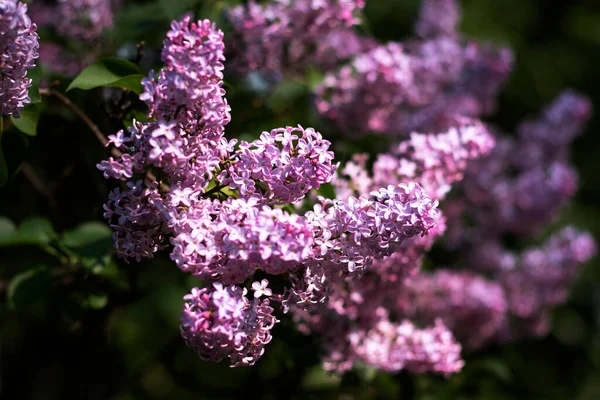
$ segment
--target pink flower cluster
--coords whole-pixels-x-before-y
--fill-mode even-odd
[[[126,260],[148,258],[161,249],[169,250],[172,261],[183,271],[198,277],[205,286],[188,294],[180,328],[184,340],[203,359],[217,361],[228,359],[232,366],[253,365],[263,353],[276,320],[271,303],[276,302],[291,315],[302,332],[321,336],[325,350],[324,367],[342,373],[360,362],[388,371],[438,372],[447,375],[462,369],[461,350],[548,332],[548,312],[567,297],[569,287],[583,264],[596,254],[596,244],[590,235],[569,227],[551,237],[545,245],[518,253],[503,245],[505,234],[512,234],[525,246],[577,191],[576,174],[568,161],[568,146],[591,112],[588,100],[573,92],[564,93],[540,118],[523,123],[512,140],[476,119],[492,111],[497,90],[510,72],[511,53],[464,40],[455,30],[460,13],[453,0],[425,0],[415,29],[418,39],[380,45],[353,32],[363,1],[279,0],[262,5],[252,2],[229,11],[234,71],[244,74],[255,70],[277,78],[284,73],[296,76],[312,66],[329,72],[316,90],[316,108],[346,134],[384,133],[405,138],[377,155],[356,154],[338,171],[331,143],[313,128],[291,127],[273,129],[251,142],[226,139],[225,128],[231,118],[223,84],[225,50],[223,34],[209,21],[192,22],[190,16],[172,23],[162,53],[164,68],[143,81],[150,120],[110,136],[110,142],[124,154],[98,164],[106,177],[129,182],[112,192],[104,212],[112,227],[118,254]],[[436,240],[446,233],[445,250],[458,252],[458,265],[423,273],[421,266]],[[274,292],[265,276],[282,275],[285,286],[279,294]],[[325,199],[313,191],[330,182],[337,198]],[[349,37],[345,55],[327,50],[344,37]],[[241,287],[253,287],[253,296]]]
[[[247,365],[253,365],[264,352],[264,347],[272,338],[270,330],[278,320],[271,314],[274,310],[270,307],[268,299],[259,300],[261,293],[257,290],[258,295],[251,302],[245,295],[245,290],[235,286],[224,286],[220,283],[216,282],[211,290],[205,288],[195,289],[183,298],[187,301],[181,319],[181,334],[187,345],[193,348],[201,359],[213,361],[221,361],[226,358],[230,358],[232,366]]]
[[[316,107],[323,116],[334,121],[339,129],[347,134],[356,135],[370,133],[402,135],[414,130],[435,130],[441,120],[459,115],[477,117],[493,111],[494,99],[500,86],[508,76],[513,61],[509,51],[462,40],[455,30],[458,13],[455,2],[448,0],[425,0],[416,29],[423,38],[402,43],[393,42],[371,46],[337,71],[329,72],[316,90]]]
[[[55,2],[50,2],[42,0],[33,0],[31,10],[32,19],[40,26],[53,26],[59,35],[69,40],[91,42],[100,40],[102,35],[103,30],[111,27],[113,23],[113,12],[120,4],[120,0],[59,0]]]
[[[28,90],[32,83],[31,79],[27,77],[27,71],[35,67],[35,61],[38,57],[39,39],[36,29],[36,25],[32,23],[27,13],[27,5],[15,0],[0,0],[0,117],[12,115],[16,118],[20,117],[20,112],[26,104],[31,101],[28,95]]]
[[[262,133],[259,139],[251,143],[242,141],[239,146],[239,150],[235,155],[230,166],[222,174],[218,179],[224,184],[228,184],[230,189],[238,189],[241,196],[247,197],[259,193],[271,203],[285,204],[297,202],[311,189],[318,189],[322,183],[329,183],[332,179],[338,164],[332,165],[333,152],[329,151],[330,142],[322,138],[321,134],[310,128],[305,130],[300,126],[296,128],[282,128]]]
[[[74,40],[92,41],[101,39],[103,30],[112,26],[113,20],[112,0],[59,0],[59,11],[61,18],[57,23],[56,28],[58,33]]]
[[[295,77],[309,65],[327,73],[315,90],[315,105],[320,115],[334,122],[338,130],[350,138],[370,133],[406,138],[380,154],[354,154],[335,174],[332,183],[338,200],[322,200],[305,215],[314,229],[315,262],[291,273],[291,286],[282,298],[285,309],[290,309],[301,332],[321,335],[326,349],[325,368],[344,372],[359,361],[389,371],[401,370],[451,372],[461,369],[460,350],[450,332],[470,351],[491,344],[549,332],[548,312],[567,299],[568,289],[582,266],[596,254],[596,245],[590,234],[568,227],[553,235],[543,246],[517,253],[502,243],[509,234],[524,248],[558,213],[577,191],[577,174],[568,159],[569,143],[580,131],[592,111],[589,100],[571,90],[564,93],[538,118],[519,125],[514,140],[476,119],[493,112],[495,99],[513,64],[510,51],[463,39],[456,30],[460,14],[456,0],[424,0],[415,29],[416,39],[379,44],[373,39],[358,36],[342,18],[322,32],[322,42],[312,46],[311,28],[320,29],[310,6],[327,3],[302,0],[239,7],[229,14],[234,26],[233,42],[253,45],[236,47],[233,55],[251,68],[238,68],[239,74],[253,71]],[[458,252],[457,270],[445,266],[428,274],[419,270],[435,240],[446,232],[445,250]],[[345,57],[332,50],[329,60],[320,59],[320,47],[328,47],[330,38],[341,32],[348,36]],[[385,231],[390,221],[401,219],[404,212],[412,213],[405,220],[429,233],[404,236],[405,229]],[[289,66],[283,43],[301,43],[291,48],[313,49]],[[415,181],[420,185],[408,203],[400,199],[401,212],[392,217],[394,196],[410,194]],[[430,197],[443,201],[440,212],[431,213]],[[297,28],[296,21],[311,27],[306,35]],[[388,246],[388,237],[404,238]],[[292,9],[303,12],[289,21]],[[342,2],[329,2],[327,7],[336,8]],[[386,206],[369,201],[370,195]],[[291,40],[285,28],[295,33]],[[262,42],[261,37],[278,38]]]
[[[490,153],[495,144],[494,138],[487,131],[485,126],[481,122],[460,118],[455,126],[450,126],[446,132],[435,134],[422,134],[414,132],[410,134],[410,139],[403,141],[388,154],[380,154],[375,161],[373,168],[373,185],[379,186],[391,180],[403,182],[409,180],[418,181],[431,196],[442,200],[450,190],[453,183],[461,181],[469,160],[473,160]]]
[[[366,332],[362,331],[350,333],[349,338],[357,357],[364,362],[381,370],[394,372],[404,369],[417,373],[422,373],[431,371],[447,375],[460,370],[465,363],[460,358],[461,346],[455,342],[451,333],[438,319],[433,327],[419,330],[412,322],[405,320],[398,324],[394,324],[384,319],[377,322],[373,328]]]
[[[356,15],[364,6],[364,0],[301,0],[295,1],[277,0],[261,5],[252,0],[245,5],[238,6],[228,11],[227,16],[234,29],[234,34],[230,36],[231,68],[241,73],[259,71],[269,77],[277,78],[284,74],[302,74],[306,68],[312,65],[328,69],[333,68],[341,61],[348,59],[371,45],[371,41],[359,37],[351,28],[360,22]]]
[[[34,0],[29,7],[32,20],[40,27],[47,26],[53,28],[58,36],[64,41],[68,42],[68,46],[47,41],[40,42],[40,58],[44,66],[53,73],[68,76],[74,76],[98,56],[104,31],[113,27],[114,13],[121,4],[121,0],[61,0],[50,2],[43,0]]]
[[[288,127],[265,132],[253,143],[226,140],[223,128],[231,120],[222,79],[224,54],[223,35],[209,20],[195,23],[188,16],[172,23],[161,55],[165,64],[155,80],[153,73],[143,83],[146,91],[139,97],[148,103],[150,122],[135,122],[130,129],[111,135],[109,142],[122,152],[121,156],[101,162],[98,167],[106,177],[127,181],[125,189],[114,189],[104,209],[113,231],[118,255],[127,260],[149,258],[159,249],[168,249],[178,268],[199,278],[206,286],[186,296],[187,304],[182,317],[181,331],[186,342],[201,358],[218,361],[228,358],[233,366],[254,364],[271,338],[270,331],[276,321],[269,301],[278,300],[287,309],[309,307],[314,297],[324,302],[338,279],[353,279],[374,262],[389,255],[410,238],[426,235],[440,219],[436,203],[415,182],[405,182],[372,192],[369,196],[351,197],[346,200],[323,200],[303,215],[291,214],[278,207],[300,201],[310,190],[332,181],[337,167],[328,141],[312,128]],[[292,283],[282,294],[273,294],[266,280],[253,283],[254,300],[250,301],[239,285],[250,282],[259,269],[262,274],[287,276]],[[405,345],[420,354],[424,338]],[[447,344],[453,340],[450,335],[433,336]],[[264,295],[272,299],[257,300]],[[427,362],[419,355],[419,363]]]

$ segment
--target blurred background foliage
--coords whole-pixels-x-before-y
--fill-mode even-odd
[[[113,184],[102,177],[95,165],[107,156],[105,151],[83,122],[54,98],[46,98],[36,137],[20,134],[8,124],[2,142],[12,179],[0,192],[0,290],[1,399],[234,399],[238,398],[357,399],[562,399],[589,400],[600,399],[600,263],[596,259],[584,268],[568,302],[553,313],[553,331],[546,337],[467,354],[464,371],[448,379],[429,375],[385,374],[364,367],[342,377],[328,375],[320,368],[318,339],[302,336],[286,317],[274,329],[272,342],[255,367],[238,369],[202,362],[184,345],[177,330],[183,295],[195,284],[163,254],[152,261],[128,265],[113,258],[111,232],[102,219],[102,206]],[[593,0],[552,1],[542,0],[463,0],[462,32],[469,37],[512,47],[516,57],[515,69],[498,102],[498,113],[488,120],[509,133],[522,118],[533,116],[565,88],[574,88],[591,97],[593,104],[600,109],[600,2]],[[226,135],[251,138],[262,130],[288,124],[314,126],[335,143],[338,159],[347,158],[354,150],[377,147],[377,140],[350,141],[337,138],[310,108],[310,87],[319,74],[314,70],[305,81],[284,81],[263,96],[228,76],[226,86],[233,113]],[[106,32],[105,54],[135,59],[136,43],[146,41],[141,66],[144,73],[159,66],[160,46],[170,21],[187,10],[223,23],[222,9],[239,0],[124,1],[112,32]],[[572,160],[580,172],[580,191],[573,202],[556,221],[555,226],[572,223],[600,238],[600,139],[596,133],[600,126],[598,112],[573,146]],[[381,40],[401,40],[409,36],[419,7],[419,0],[368,0],[365,12],[367,30]],[[109,104],[121,91],[103,88],[88,92],[73,90],[67,95],[83,109],[106,135],[122,128]],[[63,80],[57,88],[64,91],[70,82]],[[144,104],[135,104],[143,114]]]

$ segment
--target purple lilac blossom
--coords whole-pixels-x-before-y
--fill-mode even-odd
[[[572,90],[566,90],[557,97],[542,113],[537,119],[522,122],[517,129],[517,133],[520,139],[519,157],[516,161],[524,168],[554,161],[568,161],[568,147],[571,141],[581,132],[584,125],[591,116],[591,103],[589,99]]]
[[[61,0],[51,3],[46,0],[34,0],[30,6],[30,12],[31,18],[39,27],[46,26],[52,27],[63,41],[69,42],[67,45],[50,42],[40,42],[40,59],[43,65],[50,73],[69,77],[73,77],[98,57],[102,50],[102,36],[104,31],[112,27],[114,21],[113,14],[120,6],[121,0]]]
[[[434,372],[446,375],[458,372],[462,369],[464,362],[460,357],[461,347],[455,340],[452,334],[440,320],[436,320],[434,326],[423,329],[418,328],[408,320],[404,320],[399,324],[383,319],[376,323],[374,327],[366,331],[359,330],[350,332],[348,336],[352,351],[356,359],[381,370],[395,372],[404,369],[417,373]]]
[[[574,228],[569,226],[550,237],[541,247],[528,249],[521,254],[517,265],[512,269],[506,269],[498,272],[498,278],[505,288],[511,313],[522,319],[535,319],[557,305],[567,300],[568,290],[582,265],[591,259],[597,252],[597,246],[592,236],[586,232],[580,232]],[[548,328],[537,331],[537,335],[547,333]]]
[[[32,84],[32,79],[27,78],[27,71],[35,67],[35,61],[38,57],[39,40],[35,23],[32,23],[27,13],[27,5],[15,0],[0,0],[0,116],[12,116],[16,118],[20,117],[20,112],[26,104],[30,103],[31,99],[28,95],[28,90]]]
[[[113,13],[111,0],[59,0],[58,5],[58,11],[60,18],[55,22],[57,31],[59,34],[71,40],[89,42],[101,39],[103,30],[113,25]]]
[[[460,10],[456,0],[422,0],[419,18],[414,30],[418,36],[426,38],[427,37],[450,36],[456,34],[456,30],[460,16]]]
[[[262,133],[259,139],[251,143],[243,141],[239,144],[239,150],[231,156],[232,161],[228,169],[224,170],[218,178],[221,183],[239,191],[240,195],[244,197],[251,196],[258,192],[271,203],[285,204],[297,202],[311,189],[318,189],[321,184],[331,182],[337,164],[332,165],[333,153],[328,150],[331,143],[323,139],[320,133],[311,128],[305,129],[298,125],[298,128],[286,127]]]
[[[466,348],[474,349],[488,344],[493,341],[507,322],[508,314],[508,309],[506,297],[503,287],[497,282],[487,280],[470,272],[458,272],[447,270],[437,270],[432,274],[423,273],[409,279],[403,292],[398,299],[397,310],[410,319],[429,324],[439,317]]]
[[[138,180],[127,182],[125,190],[117,188],[110,193],[108,202],[104,207],[104,218],[109,221],[109,225],[113,230],[114,245],[117,251],[117,255],[126,261],[134,258],[138,263],[143,258],[152,258],[154,253],[160,249],[166,247],[167,236],[170,231],[160,214],[160,210],[164,208],[162,199],[156,182]]]
[[[463,186],[466,200],[465,209],[475,217],[477,225],[466,235],[458,220],[457,233],[469,240],[476,240],[498,236],[506,232],[511,232],[526,236],[538,231],[553,218],[576,192],[578,185],[577,174],[568,161],[568,144],[581,129],[590,114],[590,104],[587,99],[571,91],[566,91],[537,120],[524,122],[519,128],[517,140],[496,135],[496,146],[490,154],[470,164],[466,172]]]
[[[211,288],[192,289],[191,293],[185,296],[186,303],[181,319],[181,334],[186,344],[193,349],[201,359],[219,362],[228,358],[232,366],[253,365],[264,352],[264,347],[272,338],[270,331],[277,321],[272,314],[273,310],[268,299],[259,300],[260,294],[251,301],[246,297],[246,290],[235,286],[224,286],[220,283],[214,283]]]
[[[322,203],[315,205],[313,210],[304,214],[307,221],[313,228],[314,235],[313,258],[305,262],[305,268],[292,275],[292,285],[284,297],[283,305],[287,309],[292,304],[299,304],[303,307],[311,307],[326,300],[336,284],[347,276],[356,277],[365,272],[374,262],[385,258],[402,248],[403,242],[425,236],[434,230],[441,217],[437,207],[437,202],[428,197],[420,186],[412,182],[388,187],[371,193],[371,197],[350,197],[347,202],[322,199]],[[408,266],[405,270],[409,271],[413,266]]]
[[[264,346],[270,339],[270,329],[276,321],[268,300],[259,300],[260,296],[273,294],[266,280],[253,283],[254,299],[251,304],[240,287],[223,285],[242,284],[260,270],[270,275],[289,275],[293,280],[300,276],[302,283],[277,299],[293,304],[311,296],[314,287],[325,295],[328,290],[322,278],[349,276],[391,253],[406,240],[430,232],[441,219],[435,202],[417,185],[411,182],[372,192],[369,197],[350,197],[347,201],[325,200],[304,216],[291,214],[269,205],[281,205],[299,200],[310,190],[332,180],[336,168],[328,142],[312,128],[283,128],[263,133],[260,139],[251,143],[242,142],[235,151],[235,142],[224,138],[224,126],[231,119],[222,86],[223,54],[222,34],[208,20],[190,24],[190,16],[173,23],[162,54],[165,65],[156,81],[150,78],[144,80],[145,90],[141,97],[149,106],[149,117],[156,120],[145,123],[134,122],[129,129],[109,136],[109,143],[123,153],[97,165],[106,177],[127,181],[127,190],[114,189],[105,208],[105,216],[111,223],[119,256],[138,261],[161,249],[172,247],[171,257],[181,269],[212,285],[211,289],[196,289],[188,296],[181,329],[184,339],[202,358],[217,361],[230,357],[233,366],[253,364],[262,354]],[[159,175],[160,181],[135,179],[148,172]],[[229,193],[220,192],[224,184],[230,185]],[[220,195],[241,197],[221,200]]]
[[[445,119],[460,115],[475,117],[491,113],[494,107],[494,99],[502,83],[506,80],[513,61],[510,52],[505,49],[496,49],[473,42],[463,42],[452,28],[456,23],[456,12],[454,2],[434,0],[424,3],[421,19],[417,25],[417,30],[427,36],[427,40],[393,43],[370,47],[336,72],[328,73],[321,84],[315,89],[316,95],[315,103],[318,110],[323,116],[334,121],[340,130],[346,134],[357,135],[368,133],[403,135],[414,130],[436,130]],[[445,8],[452,9],[443,15],[449,19],[444,21],[440,16]]]
[[[334,264],[345,264],[349,273],[369,267],[373,259],[380,259],[391,254],[403,241],[414,236],[425,235],[434,228],[439,212],[437,208],[438,203],[430,198],[419,185],[412,182],[408,184],[391,185],[378,191],[371,192],[372,199],[365,197],[350,197],[346,203],[338,200],[325,202],[323,205],[317,204],[313,211],[307,213],[306,218],[315,230],[315,257]]]
[[[198,276],[207,281],[218,281],[227,284],[243,282],[254,274],[255,270],[260,269],[270,274],[279,275],[288,272],[312,255],[313,233],[311,227],[302,217],[260,204],[260,199],[255,198],[245,199],[227,199],[221,203],[216,200],[200,200],[178,215],[171,223],[175,235],[171,241],[174,247],[172,258],[182,270]]]
[[[369,47],[373,41],[359,37],[351,28],[359,22],[356,15],[364,6],[364,0],[334,0],[330,1],[314,0],[276,0],[261,6],[252,0],[245,5],[241,5],[229,10],[227,16],[235,32],[230,36],[231,68],[241,74],[256,71],[277,78],[284,74],[303,73],[306,68],[312,65],[328,69],[335,67],[340,61],[347,59]]]
[[[482,157],[490,153],[495,144],[494,139],[487,131],[482,123],[462,118],[457,121],[457,126],[450,127],[447,132],[436,134],[411,133],[410,139],[402,142],[389,153],[379,155],[373,166],[373,186],[383,186],[387,181],[400,182],[415,181],[420,183],[428,194],[437,199],[443,199],[451,188],[452,183],[462,180],[468,161]]]

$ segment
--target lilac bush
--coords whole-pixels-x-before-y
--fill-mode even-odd
[[[323,367],[342,373],[361,363],[386,371],[434,372],[448,375],[462,370],[462,352],[548,332],[548,313],[565,299],[580,267],[596,254],[596,245],[590,234],[568,227],[550,237],[544,245],[516,252],[503,244],[507,234],[527,245],[552,221],[577,190],[577,173],[569,163],[568,146],[592,111],[588,100],[571,90],[562,95],[537,119],[524,122],[513,139],[479,119],[494,110],[494,100],[512,68],[511,51],[463,39],[456,30],[460,11],[452,0],[424,0],[413,40],[383,43],[357,33],[363,1],[280,0],[262,4],[251,1],[226,12],[233,31],[228,38],[209,20],[193,22],[190,15],[172,23],[162,50],[163,69],[144,78],[141,98],[148,106],[147,122],[133,121],[132,126],[109,137],[109,142],[120,154],[98,164],[105,177],[125,182],[110,194],[104,215],[111,225],[118,255],[127,261],[151,258],[159,251],[167,251],[179,269],[196,277],[200,286],[187,295],[180,330],[185,341],[203,360],[228,360],[232,366],[254,365],[264,352],[279,313],[289,313],[301,332],[319,336],[324,346]],[[265,131],[254,141],[227,139],[224,127],[232,120],[223,81],[226,64],[239,77],[257,72],[271,78],[298,77],[314,66],[328,73],[314,90],[314,109],[348,138],[375,133],[387,137],[391,146],[376,154],[354,154],[343,163],[334,161],[334,145],[313,127],[289,126]],[[421,268],[435,244],[459,255],[456,265],[438,265],[432,272]],[[333,187],[334,198],[323,197],[324,185]]]

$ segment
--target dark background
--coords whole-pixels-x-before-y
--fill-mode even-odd
[[[44,217],[27,223],[19,240],[0,248],[0,337],[1,399],[111,399],[294,398],[377,399],[382,398],[423,399],[561,399],[590,400],[600,398],[600,265],[596,259],[584,268],[568,302],[554,311],[552,332],[545,338],[489,348],[465,356],[466,366],[462,372],[448,379],[429,375],[392,375],[362,368],[341,378],[329,376],[319,367],[319,339],[302,336],[285,316],[273,331],[274,340],[255,367],[238,369],[200,362],[179,337],[178,322],[183,296],[194,283],[163,255],[151,262],[127,265],[111,257],[111,241],[102,218],[102,205],[114,183],[104,180],[95,167],[107,154],[84,124],[52,97],[44,101],[46,107],[35,139],[7,129],[2,142],[8,163],[16,175],[0,192],[0,213],[18,225],[32,216]],[[461,30],[467,37],[506,45],[514,50],[516,61],[513,75],[498,99],[497,114],[487,119],[509,133],[521,119],[533,116],[563,90],[572,87],[589,96],[600,110],[600,2],[592,0],[554,2],[542,0],[464,0]],[[137,41],[146,40],[143,71],[158,67],[159,48],[171,18],[177,18],[188,6],[198,16],[222,19],[218,7],[239,1],[179,1],[125,1],[112,32],[106,34],[105,54],[113,54],[118,49],[130,57]],[[308,91],[290,84],[266,99],[251,94],[232,78],[227,94],[233,110],[233,120],[226,130],[228,136],[256,135],[263,129],[298,123],[315,126],[327,137],[337,134],[321,127],[309,105]],[[580,174],[580,190],[571,205],[565,208],[553,225],[574,224],[600,238],[600,201],[599,124],[598,111],[573,145],[572,160]],[[419,4],[416,0],[368,0],[365,12],[371,33],[381,40],[402,40],[411,35]],[[68,93],[108,135],[121,128],[108,99],[119,91],[98,89],[91,92],[73,91]],[[26,290],[10,303],[17,275],[27,280]],[[5,219],[0,225],[0,243],[8,227]],[[43,272],[23,277],[24,270]]]

